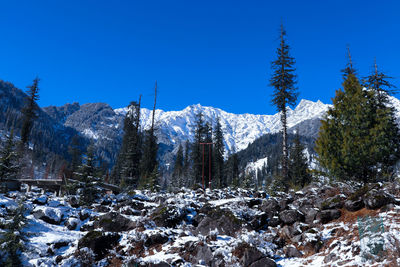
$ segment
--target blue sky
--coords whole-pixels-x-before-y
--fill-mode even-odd
[[[271,74],[270,64],[275,57],[279,34],[279,26],[282,20],[287,31],[291,54],[296,60],[300,97],[330,103],[335,92],[341,85],[341,69],[346,65],[346,45],[350,46],[355,64],[361,76],[368,75],[375,56],[378,63],[387,74],[397,78],[394,83],[400,86],[400,21],[399,17],[400,5],[397,1],[193,1],[99,1],[53,1],[0,1],[0,79],[10,81],[20,88],[25,89],[37,74],[42,79],[40,85],[40,106],[61,105],[68,102],[106,102],[115,108],[125,106],[142,94],[143,107],[152,107],[154,81],[159,81],[158,107],[165,110],[179,110],[191,104],[197,104],[218,107],[230,112],[241,113],[271,114],[277,111],[269,102],[272,90],[267,84]]]

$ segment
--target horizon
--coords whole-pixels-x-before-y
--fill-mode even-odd
[[[270,102],[273,89],[268,85],[271,74],[271,62],[275,59],[279,36],[279,27],[281,20],[286,30],[290,53],[296,60],[299,96],[297,104],[303,99],[331,104],[336,90],[341,88],[342,78],[341,71],[347,63],[346,46],[350,46],[352,57],[360,78],[369,74],[375,57],[380,69],[394,78],[400,78],[399,62],[400,58],[397,47],[400,37],[393,33],[398,31],[400,23],[396,18],[400,5],[397,1],[385,1],[384,5],[368,1],[353,1],[349,3],[341,0],[334,3],[309,2],[269,3],[258,1],[246,3],[228,1],[193,3],[182,1],[165,2],[161,1],[142,2],[120,1],[111,4],[107,1],[70,1],[66,3],[42,1],[2,4],[3,13],[0,22],[9,26],[0,29],[4,41],[0,45],[0,78],[9,81],[23,91],[37,75],[41,79],[38,105],[42,106],[60,106],[66,103],[107,103],[114,109],[125,107],[142,95],[142,106],[151,109],[153,105],[154,83],[158,82],[157,108],[168,111],[181,110],[195,103],[219,108],[230,113],[241,114],[276,114],[276,109]],[[394,84],[400,83],[395,79]]]

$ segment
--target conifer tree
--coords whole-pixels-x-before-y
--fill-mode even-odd
[[[82,154],[80,141],[78,136],[76,134],[71,140],[71,142],[68,148],[68,151],[71,158],[70,165],[70,167],[69,168],[73,176],[73,173],[77,171],[77,168],[81,165],[82,161]]]
[[[124,122],[124,134],[123,138],[122,143],[117,161],[114,167],[112,176],[115,183],[119,183],[124,186],[132,186],[136,187],[138,184],[140,172],[141,148],[140,119],[140,98],[138,103],[134,101],[130,103]]]
[[[376,90],[364,90],[355,74],[350,57],[348,65],[344,72],[343,90],[337,90],[333,103],[333,107],[329,109],[325,117],[321,122],[322,123],[318,138],[316,142],[316,150],[319,162],[332,176],[343,179],[355,179],[364,182],[374,181],[390,172],[391,167],[399,160],[400,145],[399,131],[390,107],[380,106],[377,95]]]
[[[9,134],[3,148],[0,152],[0,181],[2,181],[6,179],[15,178],[18,172],[19,168],[17,154],[15,150],[14,136],[13,129],[12,129]]]
[[[213,158],[214,160],[214,178],[217,182],[218,186],[223,188],[227,186],[223,171],[224,169],[224,150],[223,135],[222,128],[221,126],[219,116],[216,121],[213,140],[214,146],[213,152],[214,152]]]
[[[289,47],[285,41],[286,32],[281,24],[280,44],[277,50],[277,59],[272,62],[273,75],[270,80],[270,84],[274,89],[272,102],[277,108],[281,115],[282,131],[283,140],[282,147],[282,177],[287,183],[288,179],[288,151],[287,128],[287,106],[291,106],[295,105],[297,98],[297,88],[295,87],[296,79],[294,63],[295,65],[295,59],[289,55]]]
[[[79,167],[79,171],[75,174],[78,179],[83,183],[83,188],[81,196],[81,203],[86,205],[90,205],[94,200],[98,191],[95,188],[94,183],[97,179],[96,175],[97,173],[97,162],[94,153],[94,148],[93,144],[88,146],[87,151],[81,166]]]
[[[308,172],[308,167],[307,158],[304,152],[304,145],[301,143],[299,134],[297,130],[289,155],[289,177],[291,182],[294,186],[303,187],[311,182],[311,176]]]
[[[35,101],[39,100],[39,89],[38,85],[39,81],[39,78],[35,78],[32,85],[27,87],[28,89],[27,93],[28,95],[25,106],[22,110],[23,117],[22,121],[21,136],[21,141],[23,145],[27,144],[31,130],[32,129],[34,120],[38,117],[37,110],[38,112],[38,107]]]
[[[193,168],[191,169],[193,170],[192,177],[193,181],[189,184],[192,185],[196,183],[201,183],[202,175],[202,148],[200,144],[200,143],[204,142],[204,138],[205,128],[204,123],[203,114],[201,111],[195,115],[195,124],[194,141],[192,145],[191,154],[191,160]]]
[[[184,171],[184,167],[183,148],[181,144],[180,144],[178,148],[177,154],[176,156],[174,168],[173,173],[173,179],[175,182],[174,186],[181,187],[183,186],[182,181],[183,183],[182,178]]]
[[[190,160],[190,144],[189,140],[186,140],[185,145],[184,163],[183,164],[183,174],[187,180],[189,176]],[[184,187],[187,183],[187,181],[184,181]]]

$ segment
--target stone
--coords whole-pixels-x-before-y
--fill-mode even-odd
[[[335,209],[341,209],[343,206],[343,198],[341,195],[337,195],[332,197],[326,199],[326,200],[321,203],[321,208],[322,210]]]
[[[307,208],[309,207],[300,209],[301,211],[304,215],[305,219],[305,223],[310,224],[315,220],[317,213],[318,215],[318,210],[314,208]]]
[[[302,255],[298,249],[296,247],[292,246],[288,246],[284,248],[284,250],[285,256],[290,258],[295,257],[301,257]]]
[[[242,257],[240,260],[242,266],[249,266],[253,263],[265,257],[266,256],[257,249],[253,247],[248,247],[250,248],[246,248]]]
[[[133,229],[136,227],[136,223],[125,217],[116,212],[111,212],[99,217],[99,220],[95,222],[95,228],[103,228],[104,231],[111,232],[115,232],[128,231]]]
[[[169,238],[166,236],[158,233],[158,234],[153,235],[148,237],[145,242],[144,245],[147,247],[149,247],[160,244],[164,244],[164,243],[168,242]]]
[[[104,233],[97,231],[91,231],[81,238],[78,243],[78,247],[79,249],[85,247],[89,248],[95,253],[96,257],[96,261],[103,259],[109,249],[110,249],[117,244],[119,239],[120,239],[120,235],[115,233],[104,234]]]
[[[234,216],[234,214],[230,210],[217,208],[209,211],[201,221],[196,228],[196,232],[204,235],[208,235],[211,231],[218,230],[219,234],[233,236],[237,231],[241,229],[242,221]]]
[[[367,193],[364,198],[364,203],[367,209],[376,209],[381,208],[381,207],[394,202],[394,197],[389,194],[388,194],[381,190],[378,191],[374,189]]]
[[[65,226],[70,230],[75,230],[79,222],[80,221],[76,218],[70,217],[72,218],[70,218],[65,222]]]
[[[364,203],[362,199],[360,197],[359,199],[353,200],[349,199],[345,201],[344,206],[345,209],[352,212],[357,211],[363,208],[364,207]]]
[[[45,195],[41,195],[41,196],[33,200],[33,204],[42,205],[43,205],[47,204],[48,200],[48,197]]]
[[[163,205],[159,207],[152,213],[151,218],[155,223],[158,227],[164,227],[173,228],[175,227],[183,221],[186,215],[183,209],[173,206],[165,206]]]
[[[69,197],[68,201],[71,207],[76,208],[78,208],[80,206],[79,199],[77,196],[72,196],[70,197]]]
[[[303,221],[304,219],[304,215],[303,215],[296,210],[286,210],[281,212],[280,211],[279,216],[280,220],[285,224],[289,225],[292,224],[297,221]]]
[[[255,262],[254,262],[248,267],[277,267],[277,264],[271,259],[267,257],[265,257],[260,259]]]
[[[273,217],[273,215],[278,213],[280,209],[280,207],[276,199],[270,198],[271,199],[264,200],[261,205],[261,210],[267,214],[268,214],[269,218]]]
[[[63,215],[61,211],[60,210],[56,208],[46,207],[40,207],[42,208],[38,208],[33,211],[33,214],[36,219],[39,219],[51,224],[58,225],[61,223]]]
[[[330,209],[328,210],[324,210],[320,212],[317,216],[317,220],[318,218],[322,224],[323,223],[324,224],[336,219],[340,218],[341,214],[341,211],[337,209]]]

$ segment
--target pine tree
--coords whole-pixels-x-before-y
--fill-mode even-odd
[[[28,89],[27,93],[28,95],[27,100],[25,106],[22,110],[23,117],[22,121],[21,136],[21,141],[23,145],[26,145],[28,141],[31,130],[32,129],[34,120],[38,117],[37,111],[39,109],[35,101],[39,100],[39,87],[38,89],[39,78],[35,78],[32,85],[27,87]]]
[[[225,188],[227,185],[224,175],[223,171],[224,169],[224,150],[223,135],[222,128],[221,126],[219,116],[216,121],[214,133],[213,143],[214,143],[213,155],[214,163],[214,178],[219,186],[220,187]]]
[[[183,165],[183,174],[186,178],[185,182],[184,180],[183,182],[183,186],[187,186],[187,180],[189,176],[190,162],[190,142],[187,140],[186,139],[185,146],[184,162]]]
[[[13,128],[7,138],[6,142],[3,148],[0,152],[0,181],[2,181],[6,179],[10,179],[15,178],[19,170],[18,160],[16,151],[15,150],[14,135],[13,130]]]
[[[204,142],[205,137],[204,139],[205,128],[204,123],[203,114],[201,111],[195,115],[196,121],[195,119],[194,141],[192,145],[191,154],[191,160],[193,168],[191,169],[193,170],[192,177],[193,181],[191,181],[189,186],[191,186],[197,183],[201,183],[202,181],[202,147],[200,143]]]
[[[282,147],[282,175],[284,180],[288,181],[288,152],[287,129],[287,106],[291,106],[295,105],[297,98],[297,90],[295,86],[296,80],[295,70],[294,66],[295,62],[294,58],[289,55],[289,47],[285,41],[286,32],[281,24],[280,45],[277,50],[277,59],[272,62],[273,75],[270,80],[270,85],[275,88],[272,97],[272,102],[277,108],[281,115],[282,131],[283,140]]]
[[[344,72],[343,90],[338,90],[333,101],[333,107],[329,109],[325,117],[321,122],[322,123],[319,136],[316,142],[316,150],[320,164],[334,177],[345,179],[355,179],[364,182],[376,181],[380,177],[389,173],[392,167],[399,158],[400,145],[399,131],[394,118],[393,110],[389,107],[380,105],[376,90],[364,90],[355,74],[350,58],[348,66]]]
[[[71,159],[69,168],[73,177],[73,173],[77,171],[78,167],[81,165],[82,161],[82,154],[80,141],[78,136],[76,134],[71,140],[70,144],[68,148],[68,151]]]
[[[79,168],[79,171],[75,174],[78,179],[83,183],[83,188],[80,199],[82,204],[86,205],[90,205],[94,201],[96,197],[97,191],[94,185],[94,183],[97,179],[96,175],[97,171],[97,162],[94,153],[94,148],[93,144],[88,146],[87,151],[82,164]]]
[[[184,167],[183,148],[181,144],[180,144],[178,148],[177,154],[176,156],[174,168],[172,176],[175,183],[174,186],[178,187],[179,188],[183,186],[182,181],[183,183],[182,178],[184,171]]]
[[[289,177],[291,182],[294,186],[303,187],[311,182],[311,176],[308,171],[308,167],[307,158],[304,152],[304,145],[301,143],[300,138],[298,131],[297,130],[289,155]]]
[[[140,163],[142,150],[141,144],[140,121],[140,98],[139,103],[135,102],[131,102],[128,107],[128,111],[124,120],[124,134],[119,154],[115,165],[112,174],[114,183],[119,183],[124,186],[131,186],[135,187],[138,185],[140,173]]]

